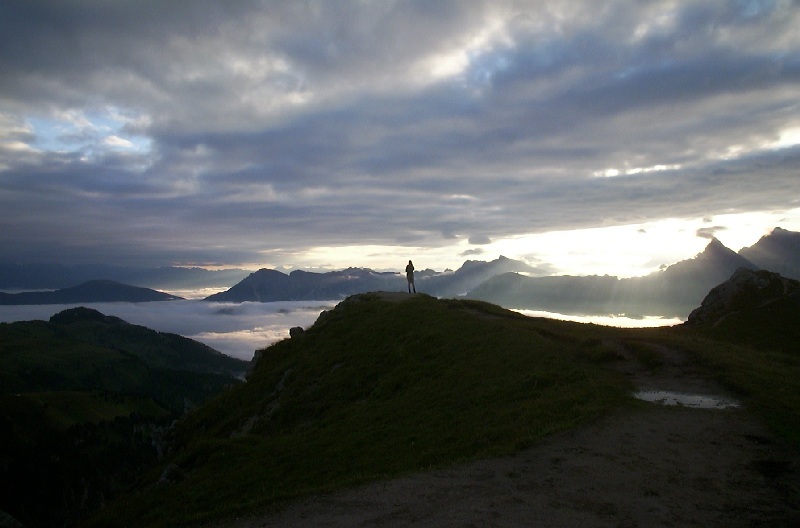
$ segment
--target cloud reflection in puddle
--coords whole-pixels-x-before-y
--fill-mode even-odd
[[[690,394],[668,391],[640,391],[634,393],[634,397],[641,400],[653,403],[670,406],[682,406],[701,409],[733,409],[740,408],[741,404],[738,401],[717,396],[711,395]]]

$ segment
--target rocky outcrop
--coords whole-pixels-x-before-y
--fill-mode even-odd
[[[686,324],[696,326],[717,326],[731,315],[745,311],[766,308],[774,303],[781,302],[800,307],[800,282],[783,277],[777,273],[764,270],[752,270],[743,268],[736,271],[730,279],[712,289],[702,302],[701,306],[690,313]]]

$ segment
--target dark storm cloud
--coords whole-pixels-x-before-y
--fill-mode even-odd
[[[458,238],[476,245],[518,234],[628,222],[796,207],[797,148],[774,149],[782,130],[800,126],[800,40],[796,36],[799,8],[796,2],[419,2],[206,2],[7,2],[0,6],[0,206],[1,254],[70,260],[104,258],[141,262],[258,262],[267,253],[275,262],[310,247],[360,244],[436,246]]]

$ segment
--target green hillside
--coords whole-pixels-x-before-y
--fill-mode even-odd
[[[399,302],[386,295],[366,294],[353,297],[323,315],[304,335],[282,341],[264,350],[249,381],[223,394],[183,419],[176,430],[171,457],[142,481],[136,491],[95,517],[89,526],[119,526],[122,518],[131,526],[169,526],[192,525],[215,518],[270,509],[307,494],[332,490],[367,481],[520,450],[549,434],[585,423],[614,409],[639,404],[631,397],[632,385],[613,368],[620,345],[638,355],[641,362],[657,370],[659,361],[650,352],[656,344],[681,349],[701,368],[720,379],[763,415],[775,429],[800,442],[800,367],[797,356],[732,347],[683,328],[629,330],[527,317],[479,301],[446,301],[418,295]]]
[[[188,410],[240,382],[230,374],[243,372],[248,363],[226,357],[196,342],[132,325],[82,307],[57,314],[49,321],[31,321],[0,324],[0,509],[29,526],[70,526],[129,486],[139,474],[156,463],[164,429]]]
[[[223,354],[201,343],[176,334],[155,331],[142,326],[130,324],[116,317],[108,316],[90,308],[79,307],[63,311],[51,317],[50,322],[73,338],[82,342],[114,349],[132,354],[142,359],[151,367],[176,370],[220,374],[237,377],[243,376],[249,366],[249,363]]]

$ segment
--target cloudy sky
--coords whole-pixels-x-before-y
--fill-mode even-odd
[[[775,225],[800,232],[800,4],[794,0],[669,1],[314,1],[8,0],[0,7],[0,260],[237,267],[400,268],[412,257],[418,268],[456,268],[466,259],[490,260],[502,254],[527,260],[545,272],[640,274],[698,253],[713,235],[733,249],[752,244]]]

